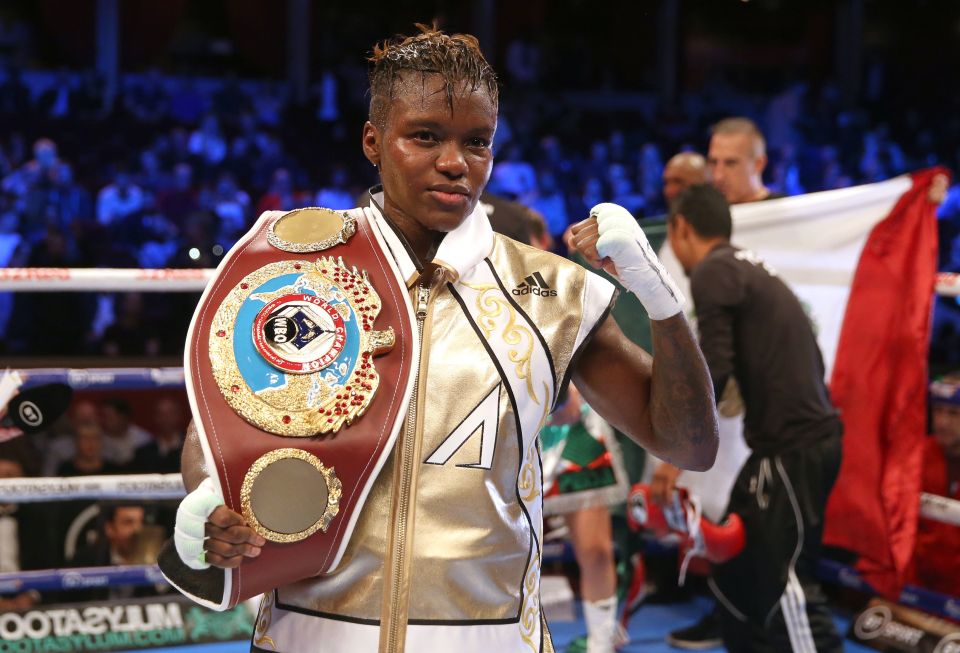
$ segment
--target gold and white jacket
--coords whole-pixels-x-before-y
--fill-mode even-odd
[[[542,475],[537,434],[569,376],[577,355],[606,315],[614,298],[614,286],[572,262],[495,234],[479,205],[461,226],[444,237],[434,261],[440,268],[430,279],[422,278],[417,265],[380,210],[376,195],[363,210],[382,247],[391,253],[399,277],[405,280],[422,339],[419,372],[404,427],[384,468],[375,479],[340,564],[332,573],[281,587],[263,598],[253,638],[253,651],[356,653],[387,651],[481,653],[554,651],[539,602],[542,532]]]

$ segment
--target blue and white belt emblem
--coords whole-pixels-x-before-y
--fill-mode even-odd
[[[395,339],[392,329],[377,331],[372,327],[381,309],[381,301],[364,272],[346,266],[342,260],[324,257],[314,261],[285,261],[269,264],[246,276],[223,301],[212,323],[209,343],[212,368],[218,385],[231,407],[253,425],[272,433],[289,436],[310,436],[322,433],[334,433],[364,413],[376,392],[379,381],[373,358],[392,349]]]

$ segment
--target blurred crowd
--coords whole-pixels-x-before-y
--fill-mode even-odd
[[[173,78],[157,71],[125,76],[118,92],[110,98],[96,73],[7,71],[0,86],[0,121],[13,127],[0,132],[0,266],[105,267],[213,267],[262,210],[318,205],[336,209],[352,207],[377,178],[356,147],[366,111],[363,67],[324,71],[306,104],[293,103],[286,83],[225,78]],[[950,150],[949,139],[934,137],[934,126],[915,110],[894,115],[880,109],[883,96],[869,97],[864,109],[843,108],[838,88],[828,83],[816,88],[798,82],[773,95],[742,94],[716,79],[699,91],[684,96],[670,113],[641,103],[628,109],[602,106],[602,97],[587,103],[537,91],[535,59],[519,51],[507,60],[490,192],[525,203],[543,213],[554,239],[598,201],[615,201],[642,218],[664,213],[661,185],[664,161],[678,151],[704,149],[709,124],[730,114],[751,116],[759,122],[768,140],[767,186],[775,193],[796,194],[874,181],[936,163],[954,164],[958,153]],[[14,354],[179,355],[195,296],[83,295],[51,296],[0,293],[0,352]],[[955,188],[943,206],[941,270],[960,270],[960,193]],[[960,126],[938,125],[937,134]]]
[[[80,398],[73,402],[67,415],[40,434],[0,440],[0,478],[51,476],[71,477],[139,473],[178,473],[189,414],[182,395],[153,397],[149,407],[138,414],[139,422],[150,425],[150,431],[134,422],[134,410],[127,398],[119,395],[96,399]],[[0,572],[63,567],[143,564],[155,562],[160,543],[172,533],[177,501],[121,502],[75,500],[43,503],[0,504]],[[105,588],[69,593],[68,600],[118,599],[155,593],[154,586]],[[0,611],[27,609],[41,600],[54,601],[61,595],[57,592],[0,594]]]

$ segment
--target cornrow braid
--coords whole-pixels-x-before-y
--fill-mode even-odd
[[[465,85],[472,92],[480,88],[484,89],[496,105],[498,98],[498,88],[496,75],[480,50],[479,43],[475,36],[464,34],[446,35],[435,26],[428,26],[417,23],[419,34],[407,37],[399,36],[375,45],[372,54],[368,59],[369,65],[370,103],[369,120],[380,129],[385,125],[388,109],[393,99],[395,82],[402,73],[419,72],[424,76],[433,74],[440,75],[445,82],[447,98],[452,112],[454,95]]]

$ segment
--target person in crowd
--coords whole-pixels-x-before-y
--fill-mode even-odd
[[[137,448],[131,468],[134,473],[177,473],[180,469],[180,459],[185,437],[187,420],[180,403],[168,397],[156,401],[153,418],[153,440]]]
[[[227,154],[228,144],[222,133],[219,120],[216,114],[210,113],[204,117],[199,127],[191,133],[188,143],[189,152],[206,166],[212,168],[221,163]]]
[[[930,386],[931,424],[932,437],[927,440],[923,451],[922,492],[937,496],[960,501],[960,373],[954,372],[933,381]],[[960,567],[955,563],[960,557],[960,529],[953,525],[920,516],[913,560],[913,581],[919,586],[955,597],[960,591]]]
[[[330,171],[329,181],[316,192],[315,205],[336,210],[344,210],[354,207],[353,195],[348,190],[349,177],[345,166],[337,165]]]
[[[185,162],[175,164],[173,171],[173,183],[171,187],[161,192],[157,198],[157,206],[165,218],[179,229],[184,229],[188,216],[200,208],[197,189],[193,186],[193,170],[191,165]]]
[[[152,436],[145,429],[132,422],[132,412],[129,402],[121,397],[114,397],[101,400],[98,405],[99,417],[104,436],[103,443],[103,456],[104,460],[121,467],[126,468],[132,461],[137,448],[151,442]]]
[[[97,220],[104,225],[111,225],[139,212],[144,208],[145,196],[141,188],[134,183],[128,171],[122,167],[118,167],[113,182],[103,187],[98,193],[96,205]]]
[[[522,203],[529,201],[531,197],[537,190],[537,178],[535,168],[524,157],[523,149],[519,143],[510,143],[504,147],[502,159],[495,164],[493,168],[491,182],[491,191]]]
[[[296,208],[300,208],[307,205],[308,197],[300,191],[296,190],[291,172],[285,168],[279,168],[274,171],[268,192],[262,196],[257,205],[257,210],[261,215],[264,211],[275,210],[289,211]]]
[[[104,331],[101,340],[101,351],[103,355],[113,358],[127,356],[157,356],[161,348],[161,340],[157,323],[153,315],[148,314],[144,297],[141,293],[131,292],[115,295],[114,300],[115,320]]]
[[[104,436],[98,424],[94,422],[80,422],[74,429],[74,453],[71,459],[59,465],[57,472],[57,476],[86,476],[93,475],[114,474],[122,472],[120,467],[104,460],[102,453]]]
[[[164,78],[159,68],[151,67],[139,82],[126,90],[123,96],[123,106],[139,123],[149,126],[157,126],[167,117],[169,110],[169,96]]]
[[[240,188],[234,176],[228,172],[223,172],[219,176],[215,187],[212,192],[205,193],[201,200],[201,205],[206,209],[212,212],[218,219],[218,225],[216,241],[224,251],[233,245],[249,224],[251,204],[250,196],[244,190]]]
[[[51,528],[50,511],[44,509],[44,504],[22,503],[0,503],[0,573],[7,573],[43,569],[56,565],[58,560],[53,538],[37,537],[37,533],[49,533]],[[29,444],[27,436],[20,436],[0,443],[0,479],[35,477],[39,471],[38,452]],[[40,602],[41,596],[36,590],[5,592],[0,589],[0,614],[7,612],[25,612]],[[0,406],[0,417],[6,410]]]
[[[80,545],[70,563],[74,567],[124,566],[150,564],[155,561],[156,553],[162,540],[164,528],[147,522],[150,516],[142,505],[126,502],[100,504],[95,523],[95,528],[86,532],[88,539]],[[155,595],[160,591],[169,591],[165,586],[142,586],[118,585],[112,587],[70,592],[70,598],[74,601],[89,601],[118,600]]]

